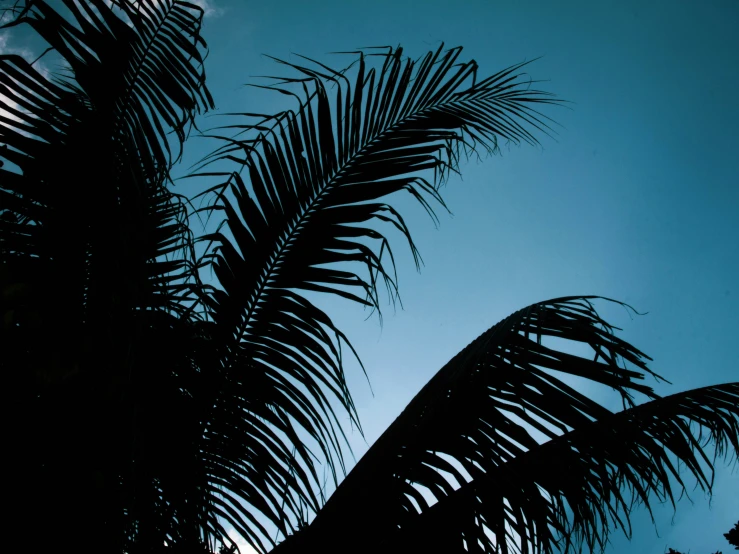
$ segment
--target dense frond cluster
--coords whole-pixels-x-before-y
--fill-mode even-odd
[[[203,482],[196,437],[200,426],[197,393],[204,388],[200,371],[210,342],[206,324],[190,308],[196,299],[189,291],[198,282],[186,203],[168,187],[172,147],[181,148],[194,115],[213,106],[204,82],[204,44],[199,37],[202,10],[188,3],[165,1],[150,3],[94,0],[53,7],[44,1],[21,2],[3,28],[28,26],[62,59],[64,70],[51,78],[19,55],[0,54],[0,154],[5,164],[0,170],[0,287],[2,291],[2,368],[14,377],[12,388],[19,400],[20,435],[15,445],[14,476],[28,488],[18,497],[19,530],[42,523],[45,531],[38,548],[49,549],[86,540],[84,548],[118,551],[138,543],[202,542]]]

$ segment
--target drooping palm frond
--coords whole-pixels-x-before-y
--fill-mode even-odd
[[[175,131],[179,149],[194,114],[213,105],[203,80],[203,40],[199,37],[202,9],[188,3],[167,1],[153,3],[121,1],[112,5],[102,0],[83,2],[66,0],[67,18],[43,1],[29,0],[18,7],[19,14],[2,28],[28,24],[67,63],[69,75],[51,80],[19,55],[0,55],[0,131],[1,157],[16,167],[3,168],[0,189],[3,217],[2,247],[5,256],[65,260],[65,271],[73,273],[63,287],[67,294],[81,287],[88,293],[91,271],[104,265],[102,253],[90,258],[95,243],[123,258],[128,254],[142,258],[134,262],[120,260],[112,272],[140,271],[140,266],[177,251],[172,245],[192,243],[183,217],[186,212],[178,198],[165,188],[170,165],[168,132]],[[160,264],[145,268],[154,283],[162,283],[161,275],[171,275],[178,264]],[[118,283],[140,282],[139,276],[118,275]],[[171,238],[147,232],[158,224]],[[99,281],[111,288],[115,284],[102,277]]]
[[[400,48],[377,54],[358,53],[354,78],[316,63],[314,68],[286,64],[299,73],[267,87],[297,97],[301,107],[272,117],[246,113],[247,123],[225,127],[240,131],[236,137],[217,136],[226,143],[203,163],[230,161],[240,166],[237,172],[200,170],[192,176],[224,177],[225,183],[209,190],[217,199],[206,209],[223,213],[229,233],[217,231],[202,238],[217,245],[208,256],[220,287],[203,299],[227,347],[223,385],[207,423],[206,458],[210,449],[227,452],[232,460],[250,460],[250,464],[211,466],[213,480],[224,484],[223,498],[235,511],[225,516],[231,524],[256,538],[244,518],[252,511],[260,512],[285,534],[293,531],[286,513],[299,520],[304,508],[314,512],[320,508],[322,487],[310,443],[322,456],[336,483],[336,468],[342,466],[342,421],[334,411],[334,401],[358,425],[345,380],[341,355],[345,337],[307,295],[316,292],[333,294],[379,310],[378,283],[385,283],[391,296],[397,292],[388,229],[400,231],[417,257],[413,240],[401,214],[386,199],[396,192],[407,191],[432,214],[431,201],[442,202],[438,187],[450,171],[456,171],[460,155],[482,148],[495,153],[501,140],[536,144],[535,133],[548,131],[545,118],[534,108],[555,102],[548,93],[532,90],[521,63],[480,81],[475,62],[459,63],[460,47],[443,52],[442,47],[418,61],[404,60]],[[271,426],[263,429],[254,425],[255,418],[267,420]],[[379,70],[366,64],[375,57],[382,62]],[[433,183],[418,174],[423,170],[434,174]]]
[[[739,383],[727,383],[668,396],[621,412],[565,434],[466,484],[412,522],[398,537],[393,537],[389,551],[405,551],[421,542],[449,544],[449,552],[536,552],[603,551],[613,529],[620,529],[631,536],[630,513],[635,506],[645,505],[650,513],[652,503],[669,501],[675,506],[676,497],[689,490],[679,466],[685,467],[702,491],[711,491],[713,464],[704,451],[714,445],[718,454],[735,457],[739,449]],[[485,527],[491,531],[496,540],[484,532]],[[461,545],[475,545],[464,550]]]
[[[3,354],[0,364],[13,377],[22,402],[17,416],[26,426],[10,448],[17,453],[14,475],[26,485],[17,529],[44,526],[41,549],[63,549],[62,544],[90,550],[134,548],[130,545],[198,542],[204,515],[197,513],[206,503],[194,501],[206,484],[198,480],[196,437],[201,421],[190,422],[198,391],[205,388],[197,365],[205,361],[208,345],[206,325],[188,307],[194,255],[184,202],[168,189],[168,173],[195,114],[213,106],[203,75],[204,44],[200,36],[202,9],[179,1],[66,1],[53,6],[41,0],[19,2],[12,19],[2,27],[29,26],[60,57],[64,69],[51,77],[20,56],[0,54],[0,157],[5,164],[0,170],[0,274]],[[160,435],[165,432],[182,439],[178,443]]]
[[[603,547],[613,525],[629,532],[629,514],[636,500],[649,506],[654,497],[675,501],[674,485],[685,491],[683,477],[677,469],[682,464],[702,488],[711,490],[710,461],[703,452],[707,443],[714,442],[718,454],[739,454],[739,382],[716,386],[660,398],[638,381],[648,374],[645,355],[613,335],[613,328],[599,317],[588,297],[551,300],[522,309],[485,332],[440,370],[358,463],[308,529],[282,543],[274,552],[310,551],[339,552],[356,537],[363,537],[358,552],[553,552],[585,545],[591,552]],[[624,410],[615,414],[557,378],[556,373],[576,376],[615,389],[624,401]],[[551,337],[579,342],[594,349],[594,360],[573,355],[541,344]],[[631,396],[638,391],[650,400],[635,406]]]
[[[190,3],[173,0],[146,2],[135,0],[118,0],[111,2],[100,0],[63,0],[69,14],[68,18],[43,0],[27,0],[18,16],[2,28],[27,24],[65,60],[70,76],[59,79],[60,85],[85,105],[87,114],[94,113],[96,125],[102,129],[98,140],[113,141],[117,144],[117,154],[137,157],[147,170],[171,166],[169,132],[175,132],[180,151],[186,137],[187,126],[201,110],[213,107],[213,101],[204,83],[203,61],[205,44],[200,35],[202,9]],[[60,114],[41,108],[34,121],[28,121],[22,113],[16,115],[31,125],[44,123],[37,119]],[[20,100],[28,100],[29,89],[16,89]],[[71,98],[63,102],[56,102],[55,106],[67,112]]]

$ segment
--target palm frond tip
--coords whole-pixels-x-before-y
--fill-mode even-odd
[[[589,297],[556,299],[531,306],[508,317],[476,339],[439,371],[357,464],[301,539],[304,546],[324,541],[339,545],[353,536],[372,534],[377,542],[368,541],[367,551],[387,549],[394,552],[443,547],[448,552],[551,552],[573,548],[603,549],[613,526],[630,533],[630,514],[635,504],[675,499],[674,486],[685,492],[687,486],[677,464],[683,465],[701,487],[710,491],[712,463],[703,452],[709,442],[716,444],[716,454],[734,456],[739,452],[739,382],[706,388],[661,398],[639,381],[646,375],[658,377],[646,367],[646,356],[614,335],[614,328],[599,317]],[[555,374],[570,374],[615,389],[624,401],[624,411],[614,413],[562,382]],[[546,337],[563,338],[590,346],[597,353],[594,360],[546,347]],[[648,402],[635,405],[633,393],[644,395]],[[281,548],[290,552],[290,539]]]

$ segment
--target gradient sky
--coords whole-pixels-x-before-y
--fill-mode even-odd
[[[443,43],[465,48],[461,58],[477,60],[482,78],[518,61],[544,56],[528,68],[532,78],[551,80],[539,86],[572,102],[569,108],[548,111],[562,125],[555,140],[542,138],[542,148],[513,147],[497,157],[462,165],[463,180],[451,179],[443,194],[454,216],[441,212],[438,231],[419,208],[400,201],[426,266],[417,275],[401,242],[396,242],[403,309],[386,309],[383,327],[353,307],[337,302],[330,313],[356,346],[370,376],[374,397],[359,370],[350,366],[350,378],[368,444],[373,442],[428,379],[473,338],[502,318],[533,302],[564,295],[598,294],[626,301],[647,315],[631,319],[621,310],[602,311],[624,330],[620,335],[655,359],[651,366],[674,384],[656,388],[664,394],[738,379],[736,337],[739,330],[739,142],[736,97],[739,81],[739,3],[678,1],[560,2],[497,1],[321,0],[312,3],[287,0],[211,2],[203,33],[209,45],[208,81],[220,111],[275,111],[286,107],[285,98],[240,87],[254,76],[285,72],[261,53],[297,62],[291,53],[303,54],[339,68],[350,59],[327,53],[364,46],[402,44],[413,58]],[[680,503],[674,519],[671,506],[656,512],[659,537],[645,510],[634,512],[634,543],[615,535],[607,553],[663,554],[668,546],[695,554],[730,550],[722,535],[739,519],[739,472],[724,468],[718,472],[712,508],[699,490]],[[357,457],[367,449],[356,435],[353,440]],[[205,151],[193,140],[190,156],[197,158]]]
[[[621,310],[604,310],[623,330],[622,336],[654,358],[653,368],[674,383],[657,389],[664,394],[737,379],[736,333],[739,329],[739,264],[737,253],[739,201],[739,114],[735,99],[739,83],[739,5],[734,2],[517,2],[505,1],[415,2],[404,0],[361,2],[324,0],[310,3],[278,1],[214,4],[224,12],[208,19],[204,31],[211,50],[208,78],[222,111],[285,108],[284,100],[239,87],[250,77],[284,71],[260,53],[298,62],[294,52],[343,68],[346,59],[327,53],[361,46],[402,44],[413,58],[440,44],[464,46],[463,58],[477,60],[483,77],[516,62],[544,55],[528,69],[533,78],[551,80],[541,86],[574,103],[570,108],[550,112],[562,126],[556,141],[542,139],[543,148],[512,148],[501,156],[462,166],[463,181],[451,179],[444,194],[454,217],[442,214],[438,231],[420,209],[402,201],[426,266],[419,276],[405,257],[399,268],[404,310],[386,310],[382,329],[374,318],[364,322],[361,311],[339,303],[331,314],[346,330],[370,373],[374,398],[358,370],[350,375],[368,443],[372,443],[430,377],[473,338],[506,315],[535,301],[571,294],[598,294],[624,300],[648,315],[631,319]],[[656,511],[658,536],[646,510],[635,512],[633,543],[615,534],[608,553],[663,554],[668,546],[695,554],[729,551],[723,535],[739,517],[739,472],[722,469],[718,474],[712,508],[700,490],[691,494],[694,503],[681,501],[674,519],[671,506]],[[367,448],[355,440],[357,456]]]

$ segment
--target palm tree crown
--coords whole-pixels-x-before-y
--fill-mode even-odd
[[[205,82],[202,8],[179,0],[65,0],[63,11],[42,0],[27,0],[6,10],[3,28],[28,25],[60,58],[64,68],[50,78],[23,57],[0,53],[0,254],[2,368],[12,377],[20,425],[12,439],[14,480],[21,485],[12,498],[20,531],[45,528],[38,547],[120,552],[178,551],[203,552],[232,544],[226,529],[232,527],[258,550],[344,552],[553,552],[558,549],[603,547],[613,527],[629,532],[629,514],[635,504],[674,498],[686,486],[680,466],[710,492],[712,464],[705,451],[711,443],[719,456],[739,453],[739,382],[660,397],[642,380],[660,377],[647,367],[648,356],[622,340],[595,309],[596,296],[558,298],[524,308],[489,329],[443,366],[346,477],[344,419],[362,429],[344,374],[343,356],[354,352],[347,338],[314,301],[315,293],[331,294],[379,311],[382,286],[393,300],[398,294],[391,235],[400,232],[418,264],[417,250],[402,215],[391,202],[394,193],[407,192],[433,216],[444,180],[471,154],[497,152],[501,142],[537,144],[537,135],[552,133],[551,120],[539,110],[561,103],[524,74],[522,63],[481,79],[475,62],[460,62],[461,48],[439,49],[413,61],[399,47],[352,51],[353,63],[341,71],[307,59],[301,65],[279,61],[293,73],[265,86],[295,99],[294,109],[275,114],[234,113],[234,123],[208,132],[220,145],[188,176],[208,184],[192,199],[173,193],[170,175],[197,115],[215,107]],[[586,379],[618,393],[624,409],[615,413],[564,383],[563,375]],[[568,353],[549,344],[554,337],[592,348],[590,358]],[[196,237],[194,221],[202,216],[216,222]],[[336,489],[328,498],[325,476]]]

